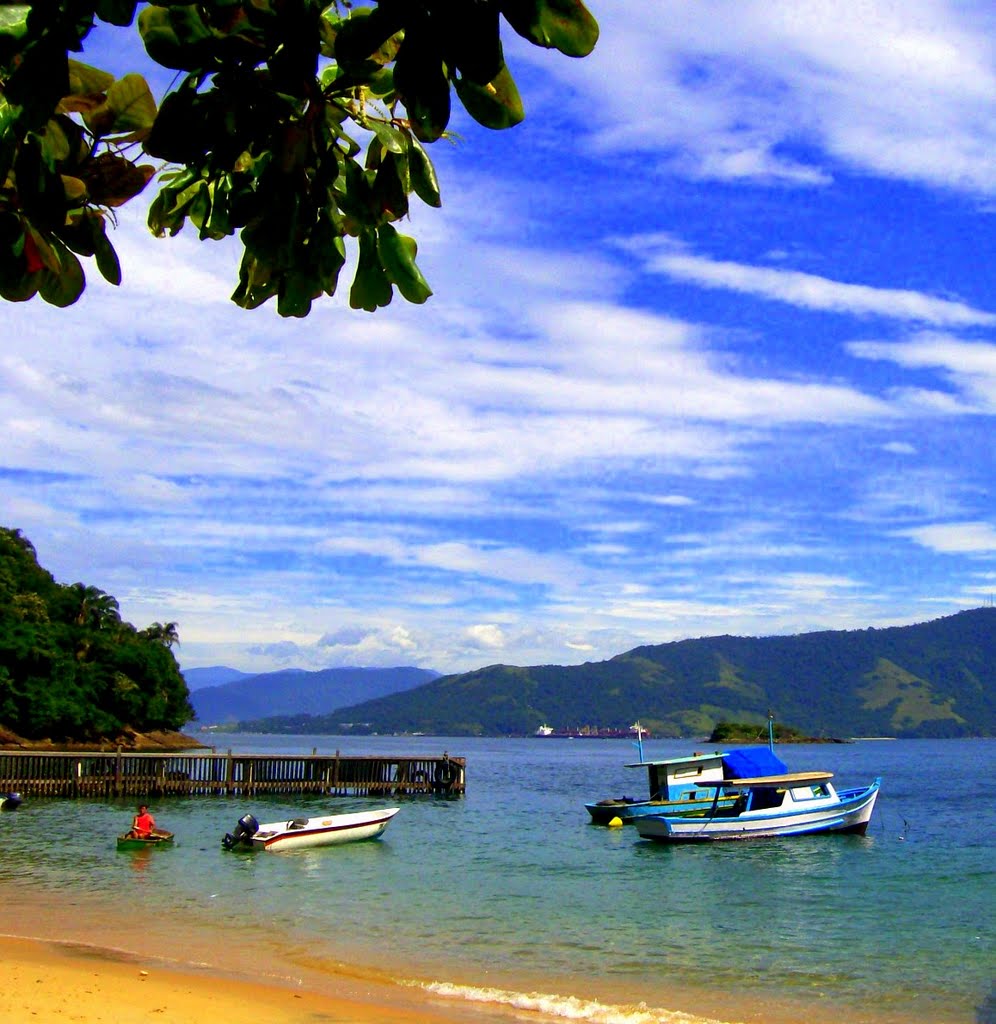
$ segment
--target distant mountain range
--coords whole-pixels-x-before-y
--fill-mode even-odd
[[[181,671],[190,691],[210,686],[218,686],[235,681],[252,677],[255,673],[248,673],[224,666],[214,666],[210,667],[196,668]]]
[[[228,724],[275,715],[324,714],[343,706],[417,687],[439,677],[439,672],[411,667],[382,668],[332,668],[316,671],[295,669],[254,675],[219,666],[208,668],[187,670],[183,674],[191,691],[189,699],[196,715],[195,724],[202,726]],[[205,681],[228,680],[212,685],[204,685]]]
[[[783,724],[817,737],[869,736],[943,737],[996,735],[996,608],[983,607],[913,626],[755,638],[721,636],[640,647],[603,662],[571,666],[518,667],[495,665],[438,679],[351,705],[340,702],[334,713],[282,722],[270,703],[263,731],[418,733],[441,735],[531,735],[544,723],[559,729],[586,726],[625,728],[638,719],[657,737],[704,736],[720,721],[765,723],[769,711]]]

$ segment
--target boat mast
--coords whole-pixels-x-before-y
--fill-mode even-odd
[[[639,754],[639,760],[642,764],[644,760],[643,741],[643,729],[638,719],[636,723],[635,728],[637,735],[637,741],[634,745],[637,747]]]

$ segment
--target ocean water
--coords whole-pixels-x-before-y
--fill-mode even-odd
[[[132,803],[38,799],[0,817],[0,931],[110,944],[276,977],[317,977],[345,969],[415,987],[447,1005],[465,1007],[468,1021],[487,1011],[535,1020],[580,1019],[602,1024],[726,1021],[958,1022],[996,1024],[996,741],[866,741],[843,745],[789,745],[777,749],[792,770],[831,769],[841,789],[883,777],[882,790],[867,836],[823,836],[700,846],[665,847],[640,840],[634,829],[593,827],[582,804],[593,799],[646,793],[645,772],[623,767],[638,755],[627,740],[225,736],[223,746],[246,752],[385,754],[453,754],[467,757],[467,795],[460,798],[168,798],[152,805],[159,825],[177,833],[175,848],[127,853],[115,850],[114,837],[130,825]],[[247,811],[262,821],[390,804],[403,807],[379,842],[283,854],[224,851],[220,840]],[[648,759],[688,754],[694,743],[650,740],[644,744]]]

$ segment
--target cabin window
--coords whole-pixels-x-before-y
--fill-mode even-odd
[[[819,783],[806,787],[792,788],[793,799],[797,801],[803,801],[811,799],[815,799],[828,796],[829,792],[825,784]]]
[[[768,788],[763,788],[753,789],[750,809],[753,810],[778,808],[782,805],[786,791],[784,789]]]
[[[689,767],[679,767],[674,770],[673,775],[674,779],[696,776],[696,777],[702,774],[702,766],[691,766]]]

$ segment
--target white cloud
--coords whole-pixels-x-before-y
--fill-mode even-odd
[[[996,169],[990,156],[996,143],[996,73],[991,45],[996,18],[990,5],[918,0],[900,4],[877,0],[830,6],[820,0],[747,0],[733,5],[721,0],[676,0],[665,4],[616,5],[601,12],[602,35],[593,55],[576,68],[550,63],[548,70],[582,92],[579,101],[600,151],[656,154],[667,168],[696,177],[822,186],[840,168],[989,195],[996,190]],[[606,87],[622,74],[639,85],[637,102],[632,89]],[[540,62],[541,57],[520,46],[515,59]]]
[[[922,546],[943,554],[958,554],[989,555],[996,554],[996,525],[985,521],[938,523],[907,530],[899,531],[901,536],[906,536]]]
[[[922,333],[904,342],[854,342],[848,346],[849,352],[860,358],[889,361],[905,368],[939,370],[956,387],[966,406],[973,406],[977,411],[991,413],[996,411],[996,343],[964,340],[942,334]],[[917,395],[910,389],[906,394]]]
[[[480,649],[497,650],[504,648],[507,642],[504,631],[496,624],[476,624],[469,627],[464,631],[467,639],[467,643]]]
[[[647,257],[647,269],[680,280],[689,281],[702,287],[728,290],[761,297],[808,309],[857,316],[874,316],[946,326],[990,326],[996,324],[996,315],[964,304],[902,289],[877,288],[833,280],[813,274],[719,260],[677,252],[665,252]],[[631,247],[640,249],[639,239],[635,239]]]

